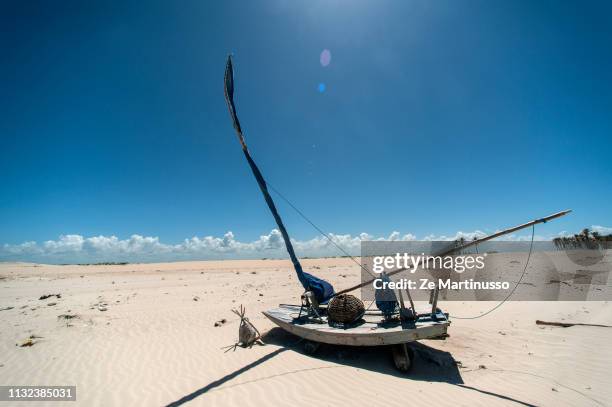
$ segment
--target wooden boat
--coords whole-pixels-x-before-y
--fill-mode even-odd
[[[295,335],[310,341],[329,344],[355,346],[374,346],[403,344],[423,339],[440,338],[445,337],[450,323],[447,315],[439,311],[434,319],[429,314],[421,314],[415,323],[402,323],[399,319],[395,321],[386,321],[380,312],[375,311],[367,312],[363,317],[363,322],[357,326],[351,328],[343,329],[329,326],[326,317],[322,316],[321,321],[303,314],[299,317],[301,305],[286,305],[282,304],[277,308],[262,312],[265,316],[278,326]]]
[[[295,253],[289,236],[268,189],[268,185],[248,150],[236,110],[234,99],[234,80],[232,60],[228,56],[224,80],[224,93],[232,123],[246,159],[283,238],[287,251],[300,282],[306,291],[302,297],[302,305],[281,305],[277,308],[265,311],[264,315],[281,328],[304,339],[305,350],[310,353],[314,352],[320,343],[355,346],[391,346],[396,367],[406,372],[412,364],[412,351],[405,344],[422,339],[441,338],[447,337],[447,330],[450,324],[449,316],[437,308],[438,296],[438,287],[432,291],[430,311],[417,312],[408,289],[405,294],[410,301],[409,307],[404,306],[402,292],[398,290],[399,308],[395,307],[395,300],[392,309],[384,315],[380,312],[370,311],[357,315],[358,320],[347,327],[328,322],[325,303],[347,293],[373,283],[375,279],[335,292],[331,284],[310,274],[305,273]],[[436,254],[442,257],[494,238],[563,216],[571,211],[563,211],[453,247]],[[338,247],[329,236],[324,233],[291,204],[287,201],[301,216]],[[399,269],[387,273],[387,277],[406,270]]]

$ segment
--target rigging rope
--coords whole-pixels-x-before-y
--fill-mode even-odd
[[[326,238],[337,248],[354,262],[362,269],[374,277],[376,277],[364,266],[339,245],[327,234],[305,215],[272,185],[268,182],[266,182],[267,186],[274,192],[294,210],[306,221],[322,235]],[[520,284],[526,273],[532,253],[535,233],[535,223],[532,227],[532,232],[528,254],[524,269],[517,283],[509,294],[502,301],[486,312],[476,316],[464,317],[452,316],[453,319],[471,320],[483,317],[491,313],[503,305],[514,293]],[[368,308],[369,309],[374,301],[373,301]]]
[[[362,269],[373,277],[377,277],[364,266],[346,251],[339,245],[326,233],[307,217],[294,205],[286,198],[272,185],[266,181],[269,188],[274,192],[294,210],[307,222],[314,228],[323,236],[328,239],[330,243],[331,243],[337,248],[345,255],[348,257]]]
[[[495,306],[486,312],[482,314],[476,316],[468,317],[460,317],[454,316],[451,318],[456,319],[471,320],[483,317],[491,313],[503,305],[514,293],[520,284],[524,276],[525,276],[532,252],[534,239],[535,223],[532,228],[531,242],[527,258],[524,269],[518,281],[510,293],[500,302]]]

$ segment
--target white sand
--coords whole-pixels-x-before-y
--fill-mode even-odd
[[[237,340],[238,318],[229,311],[243,303],[252,322],[263,332],[275,327],[260,312],[283,303],[297,303],[301,290],[288,261],[252,261],[192,262],[114,266],[57,266],[22,264],[0,264],[0,308],[15,307],[0,311],[0,385],[77,385],[77,402],[39,402],[35,405],[132,406],[160,406],[198,392],[186,405],[227,406],[282,406],[505,405],[589,406],[612,405],[611,367],[612,359],[612,328],[582,327],[561,328],[536,326],[535,320],[583,322],[612,325],[612,305],[607,302],[510,302],[489,316],[475,320],[453,320],[447,341],[422,341],[427,348],[418,352],[412,373],[404,376],[394,370],[388,350],[381,348],[360,350],[328,347],[315,357],[303,355],[294,338],[273,329],[265,345],[226,353],[221,348]],[[337,289],[359,282],[359,268],[348,259],[319,259],[303,261],[306,270],[330,280]],[[473,315],[490,307],[491,303],[444,302],[440,305],[452,315]],[[42,337],[31,347],[16,347],[32,334]],[[79,315],[70,321],[58,319],[59,314]],[[61,298],[38,299],[41,295],[61,293]],[[222,327],[214,327],[215,320],[228,319]],[[107,311],[100,311],[99,303],[106,303]]]

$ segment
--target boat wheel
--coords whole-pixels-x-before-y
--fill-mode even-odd
[[[391,351],[392,349],[393,360],[396,368],[401,371],[405,373],[409,371],[412,366],[414,357],[414,353],[412,349],[405,344],[400,344],[396,345],[393,345]]]
[[[316,353],[320,346],[320,343],[308,340],[305,340],[303,344],[303,348],[305,353],[309,355],[312,355]]]

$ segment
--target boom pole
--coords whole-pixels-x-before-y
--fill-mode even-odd
[[[451,249],[446,249],[435,255],[437,256],[445,256],[464,249],[514,232],[541,223],[545,223],[549,221],[563,216],[571,212],[573,210],[566,210],[545,217],[512,227],[478,239],[466,243],[460,246],[449,248]],[[354,286],[340,291],[335,294],[335,296],[347,293],[363,287],[376,281],[378,279],[374,278]],[[408,268],[403,268],[386,273],[387,277],[408,270]]]

